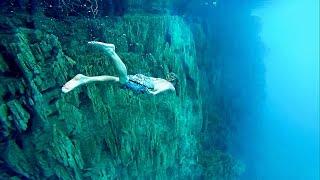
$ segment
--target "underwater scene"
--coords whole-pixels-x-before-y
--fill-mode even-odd
[[[117,0],[0,0],[0,180],[40,180],[44,179],[79,180],[138,179],[245,180],[320,180],[319,148],[319,0]]]

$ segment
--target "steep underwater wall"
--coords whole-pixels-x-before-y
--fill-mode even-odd
[[[110,19],[89,20],[80,20],[76,23],[56,22],[44,17],[39,17],[34,20],[36,30],[9,26],[19,26],[9,19],[1,24],[7,27],[7,31],[1,31],[1,111],[2,155],[2,167],[6,169],[0,176],[6,177],[13,174],[30,178],[49,178],[58,177],[63,179],[100,178],[131,177],[140,176],[164,178],[168,176],[192,176],[192,170],[197,165],[198,141],[197,135],[201,125],[201,98],[199,92],[199,79],[198,70],[195,64],[195,49],[191,32],[181,18],[172,16],[150,16],[136,15],[114,21]],[[179,78],[178,94],[168,93],[153,97],[149,95],[136,95],[110,83],[91,84],[77,89],[67,94],[62,94],[60,88],[69,79],[79,72],[88,75],[116,74],[111,60],[92,47],[87,46],[86,42],[92,40],[93,32],[97,40],[116,43],[116,50],[123,59],[128,68],[129,74],[140,73],[164,78],[168,72],[175,72]]]
[[[156,1],[149,4],[157,14],[142,11],[130,13],[122,17],[108,17],[88,18],[73,16],[57,19],[39,13],[31,16],[24,14],[5,14],[0,21],[0,124],[1,132],[0,178],[14,177],[36,179],[52,178],[73,179],[104,179],[141,177],[162,179],[181,178],[234,179],[244,168],[223,149],[213,144],[209,152],[202,141],[212,137],[224,141],[229,132],[224,131],[227,127],[223,118],[212,116],[218,113],[201,103],[213,93],[222,98],[223,92],[212,89],[200,89],[207,86],[200,86],[213,79],[199,72],[199,66],[202,71],[205,65],[201,64],[205,58],[206,42],[203,25],[195,23],[191,26],[180,17],[168,15],[158,10],[171,5],[166,2]],[[68,80],[79,73],[87,75],[117,75],[111,60],[93,47],[87,45],[88,40],[96,40],[115,43],[118,53],[128,68],[129,74],[141,73],[152,76],[165,78],[170,71],[176,73],[179,80],[176,93],[166,93],[155,96],[134,94],[111,83],[99,83],[86,85],[66,94],[61,93],[61,86]],[[145,1],[133,0],[128,2],[128,8],[136,8]],[[210,119],[209,125],[202,122],[203,118]],[[220,73],[213,68],[214,74]],[[222,78],[215,77],[220,83]]]

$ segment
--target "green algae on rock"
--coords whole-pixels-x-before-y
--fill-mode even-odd
[[[22,151],[29,152],[35,150],[37,154],[29,154],[28,158],[37,160],[33,163],[37,168],[24,177],[58,177],[64,179],[81,178],[86,176],[97,177],[101,174],[109,178],[139,176],[164,178],[168,176],[167,168],[177,172],[176,176],[182,176],[191,175],[192,169],[196,162],[196,156],[198,148],[196,135],[200,128],[194,124],[201,124],[201,114],[193,109],[201,109],[201,100],[193,101],[189,95],[195,92],[200,97],[197,83],[187,89],[187,75],[195,79],[199,78],[195,60],[194,44],[192,34],[188,27],[181,18],[173,16],[147,16],[139,15],[125,17],[117,22],[106,20],[92,20],[104,28],[99,37],[101,41],[115,43],[120,55],[126,63],[130,73],[142,73],[160,77],[164,77],[168,72],[175,72],[179,77],[179,87],[176,92],[180,95],[169,94],[152,97],[145,95],[134,95],[111,84],[91,84],[77,89],[72,93],[64,95],[60,92],[61,85],[74,74],[80,72],[88,75],[111,74],[115,73],[109,59],[86,46],[87,35],[92,27],[85,26],[92,21],[83,20],[67,29],[61,29],[53,35],[44,23],[38,30],[21,29],[11,34],[3,34],[1,43],[5,48],[5,52],[11,55],[21,75],[18,80],[25,82],[25,92],[16,97],[14,92],[8,92],[14,103],[8,107],[13,116],[26,122],[30,118],[27,113],[32,114],[32,126],[28,136],[21,132],[21,136],[25,137]],[[64,34],[72,29],[79,32],[70,35],[69,40],[74,43],[60,44],[60,39],[66,42]],[[164,37],[166,33],[171,33],[172,38],[170,45]],[[189,70],[186,75],[183,70],[182,60]],[[20,129],[26,130],[26,123],[21,125]],[[28,108],[22,110],[21,101]],[[26,160],[24,166],[31,166]],[[109,171],[106,167],[113,169],[113,174]],[[30,144],[39,144],[34,147]],[[108,22],[103,25],[99,23]]]
[[[204,127],[203,122],[203,101],[207,96],[201,93],[200,88],[202,80],[198,65],[201,54],[197,49],[204,39],[203,28],[198,24],[198,31],[192,31],[191,25],[186,23],[182,17],[159,13],[153,14],[139,14],[129,13],[122,17],[106,17],[90,18],[66,17],[61,21],[39,14],[32,16],[33,28],[27,27],[28,16],[18,15],[12,19],[0,17],[0,25],[6,29],[0,31],[0,107],[1,151],[6,152],[0,156],[0,165],[5,169],[0,171],[0,177],[14,177],[34,179],[130,179],[134,178],[151,179],[210,178],[223,179],[234,179],[243,169],[240,163],[224,152],[218,151],[204,153],[201,144],[201,131]],[[120,88],[116,85],[109,83],[99,83],[82,86],[67,94],[61,93],[61,86],[69,79],[79,73],[87,75],[112,75],[117,74],[110,59],[86,44],[92,40],[114,43],[119,54],[127,66],[129,74],[141,73],[147,75],[164,78],[171,72],[177,74],[179,80],[176,90],[176,94],[168,93],[153,97],[145,94],[137,95]],[[149,4],[155,8],[162,4],[159,0]],[[129,1],[129,8],[142,1]],[[163,5],[167,7],[171,5],[167,1]],[[217,122],[222,120],[217,116]]]

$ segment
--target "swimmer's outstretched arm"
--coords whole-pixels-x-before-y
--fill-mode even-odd
[[[171,84],[166,86],[165,86],[158,88],[160,89],[152,90],[148,90],[149,93],[153,95],[156,95],[163,92],[168,91],[175,91],[175,89],[173,85]]]
[[[148,90],[149,93],[153,95],[156,95],[162,92],[165,92],[160,90],[153,91],[155,90]]]
[[[119,78],[117,77],[104,75],[100,76],[95,76],[91,77],[80,74],[77,75],[65,84],[64,85],[62,88],[62,92],[67,93],[79,86],[81,86],[81,85],[93,82],[109,81],[112,82],[119,82]]]

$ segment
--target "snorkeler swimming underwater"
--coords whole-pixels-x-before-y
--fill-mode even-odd
[[[95,41],[91,41],[87,43],[101,48],[106,54],[110,56],[118,72],[119,77],[105,75],[89,77],[82,74],[78,74],[64,85],[62,88],[62,92],[67,93],[79,86],[85,84],[93,82],[105,81],[118,82],[122,85],[122,87],[133,91],[139,93],[146,93],[155,95],[163,92],[171,90],[171,91],[175,91],[174,85],[171,83],[177,79],[172,72],[170,79],[166,80],[161,78],[157,78],[145,76],[141,74],[131,75],[127,75],[127,69],[125,65],[115,51],[115,44],[109,44]]]

